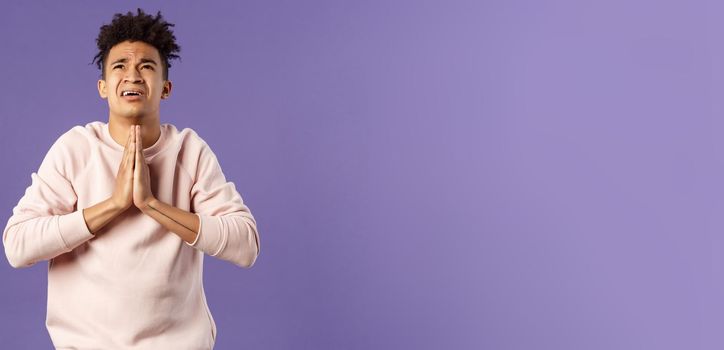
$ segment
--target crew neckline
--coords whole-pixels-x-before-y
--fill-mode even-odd
[[[168,123],[160,124],[160,135],[154,144],[147,148],[143,149],[143,153],[145,157],[150,157],[160,152],[163,148],[166,142],[165,141],[167,137]],[[105,144],[109,146],[113,149],[119,152],[124,152],[124,146],[120,145],[114,140],[110,134],[109,128],[109,124],[106,122],[102,122],[102,138]]]

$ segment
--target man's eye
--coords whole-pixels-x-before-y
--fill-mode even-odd
[[[113,69],[120,68],[124,66],[122,65],[117,65],[113,67]]]
[[[153,67],[149,65],[145,65],[147,66],[143,66],[142,68],[149,68],[153,70]]]

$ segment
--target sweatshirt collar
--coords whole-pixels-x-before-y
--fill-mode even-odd
[[[168,131],[169,124],[160,124],[160,136],[153,145],[147,148],[143,149],[143,153],[145,157],[150,157],[156,154],[162,150],[166,142]],[[102,123],[101,128],[102,129],[101,138],[104,144],[115,150],[119,152],[123,152],[125,147],[119,144],[111,137],[108,123],[100,122]]]

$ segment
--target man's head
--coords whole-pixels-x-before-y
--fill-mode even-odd
[[[97,42],[99,51],[93,60],[101,70],[101,78],[98,82],[98,89],[101,97],[108,100],[111,115],[122,117],[138,117],[149,114],[157,114],[161,98],[167,98],[170,94],[172,85],[168,78],[169,60],[177,58],[180,49],[170,28],[173,24],[165,22],[159,11],[155,17],[146,14],[139,8],[137,13],[115,14],[111,23],[101,27]]]

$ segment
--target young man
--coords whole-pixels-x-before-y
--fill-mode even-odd
[[[108,101],[109,119],[108,124],[97,121],[70,129],[53,144],[9,220],[3,234],[5,253],[12,267],[25,267],[48,259],[48,305],[46,325],[54,346],[59,349],[212,349],[215,341],[216,327],[207,305],[202,284],[203,255],[207,254],[249,269],[259,254],[259,238],[255,220],[232,183],[226,181],[216,157],[205,141],[190,129],[177,130],[172,124],[160,124],[159,103],[170,96],[173,84],[168,79],[169,59],[177,58],[180,49],[170,28],[174,25],[164,21],[160,13],[153,17],[138,9],[138,13],[116,14],[110,24],[102,26],[97,41],[99,51],[94,60],[102,71],[98,86],[99,95]]]

